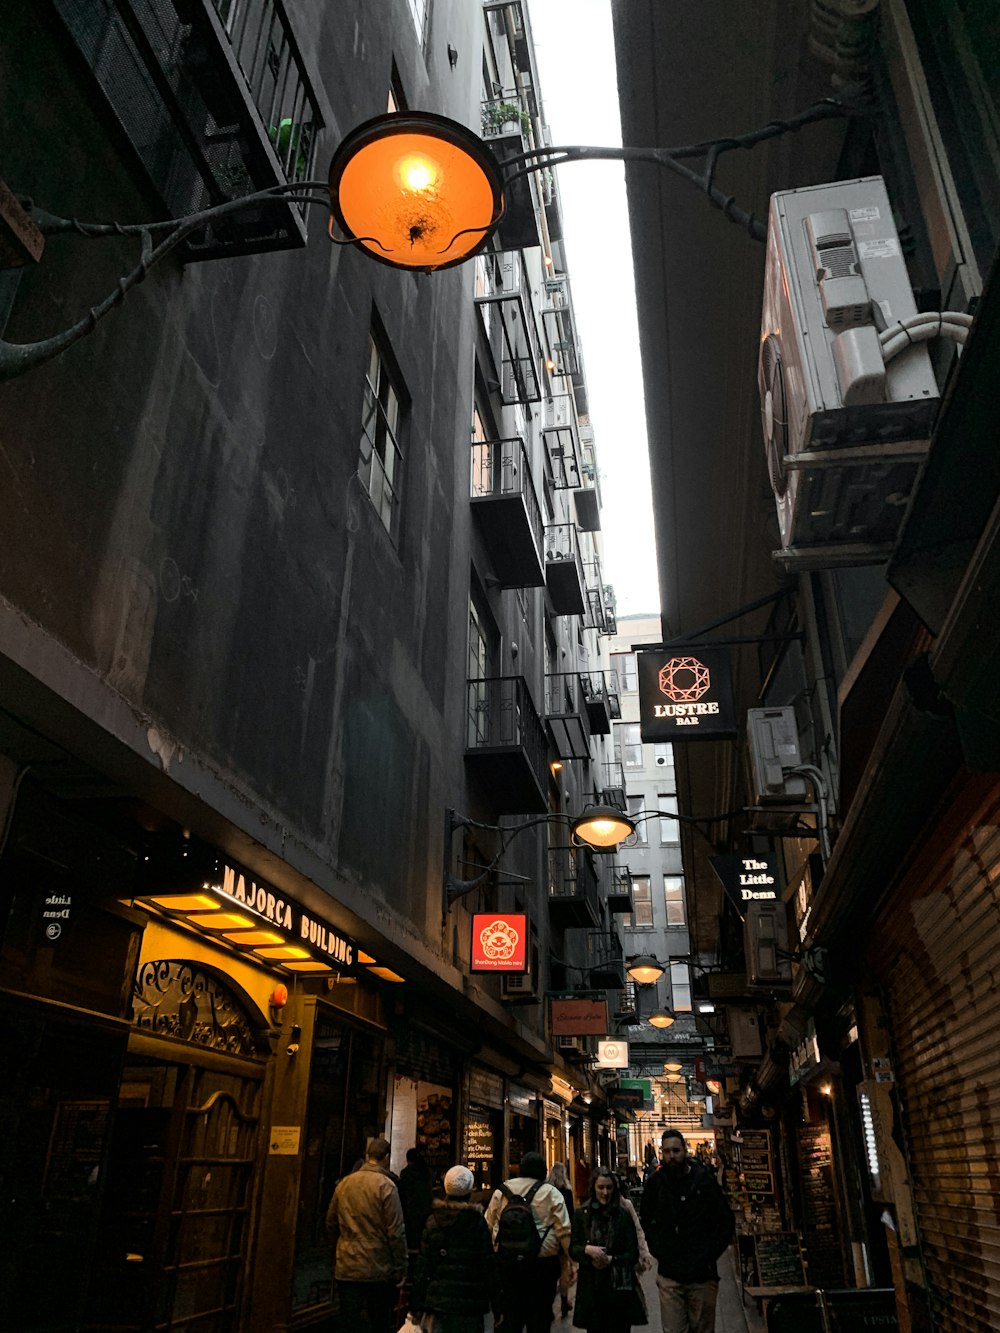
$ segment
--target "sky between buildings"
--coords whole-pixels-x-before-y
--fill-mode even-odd
[[[658,613],[659,602],[648,465],[645,415],[623,164],[611,162],[570,163],[558,169],[569,268],[578,328],[581,335],[601,480],[605,579],[614,586],[619,614]],[[620,145],[621,138],[610,0],[528,0],[545,110],[554,144]]]

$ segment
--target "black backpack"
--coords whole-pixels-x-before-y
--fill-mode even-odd
[[[500,1215],[495,1238],[497,1254],[503,1263],[514,1264],[538,1258],[544,1238],[550,1228],[543,1234],[538,1231],[531,1203],[542,1182],[537,1180],[523,1196],[510,1190],[506,1184],[501,1184],[500,1189],[507,1201]]]

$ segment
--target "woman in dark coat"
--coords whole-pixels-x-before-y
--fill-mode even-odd
[[[425,1227],[414,1269],[414,1280],[410,1300],[411,1317],[420,1322],[426,1333],[482,1333],[485,1314],[492,1309],[495,1320],[501,1312],[501,1290],[499,1266],[482,1209],[469,1201],[474,1182],[473,1173],[463,1166],[452,1166],[444,1176],[445,1199],[434,1202]]]
[[[635,1226],[629,1214],[621,1207],[617,1181],[607,1170],[600,1169],[594,1173],[587,1203],[577,1207],[573,1218],[570,1254],[579,1265],[574,1324],[590,1333],[625,1333],[633,1325],[647,1323],[646,1310],[635,1269],[640,1254]]]

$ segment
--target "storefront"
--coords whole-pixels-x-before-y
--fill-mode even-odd
[[[541,1126],[539,1116],[539,1096],[537,1092],[524,1086],[508,1082],[507,1095],[507,1139],[506,1170],[511,1174],[515,1173],[525,1153],[542,1151]]]
[[[0,1216],[24,1241],[0,1269],[0,1309],[19,1331],[184,1325],[271,1333],[290,1319],[304,1327],[329,1313],[330,1257],[322,1222],[333,1185],[385,1124],[384,1028],[376,988],[351,974],[355,946],[328,921],[217,853],[179,838],[143,840],[124,820],[115,835],[25,782],[2,857],[2,985],[10,1035],[0,1058],[0,1116],[4,1125]],[[268,1263],[253,1262],[263,1244]]]
[[[466,1070],[464,1103],[465,1111],[462,1160],[474,1174],[476,1190],[490,1192],[499,1187],[503,1180],[504,1104],[503,1076],[476,1064],[470,1064]]]

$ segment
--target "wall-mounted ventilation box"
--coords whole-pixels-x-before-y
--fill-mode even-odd
[[[790,707],[773,707],[749,710],[747,716],[747,750],[754,805],[788,801],[804,801],[809,794],[805,778],[790,771],[802,764],[794,709]]]
[[[938,404],[939,392],[925,344],[915,344],[884,364],[879,332],[918,313],[883,178],[870,177],[776,193],[771,199],[758,371],[764,435],[783,548],[823,543],[887,543],[895,538]],[[840,465],[835,454],[854,450]]]

